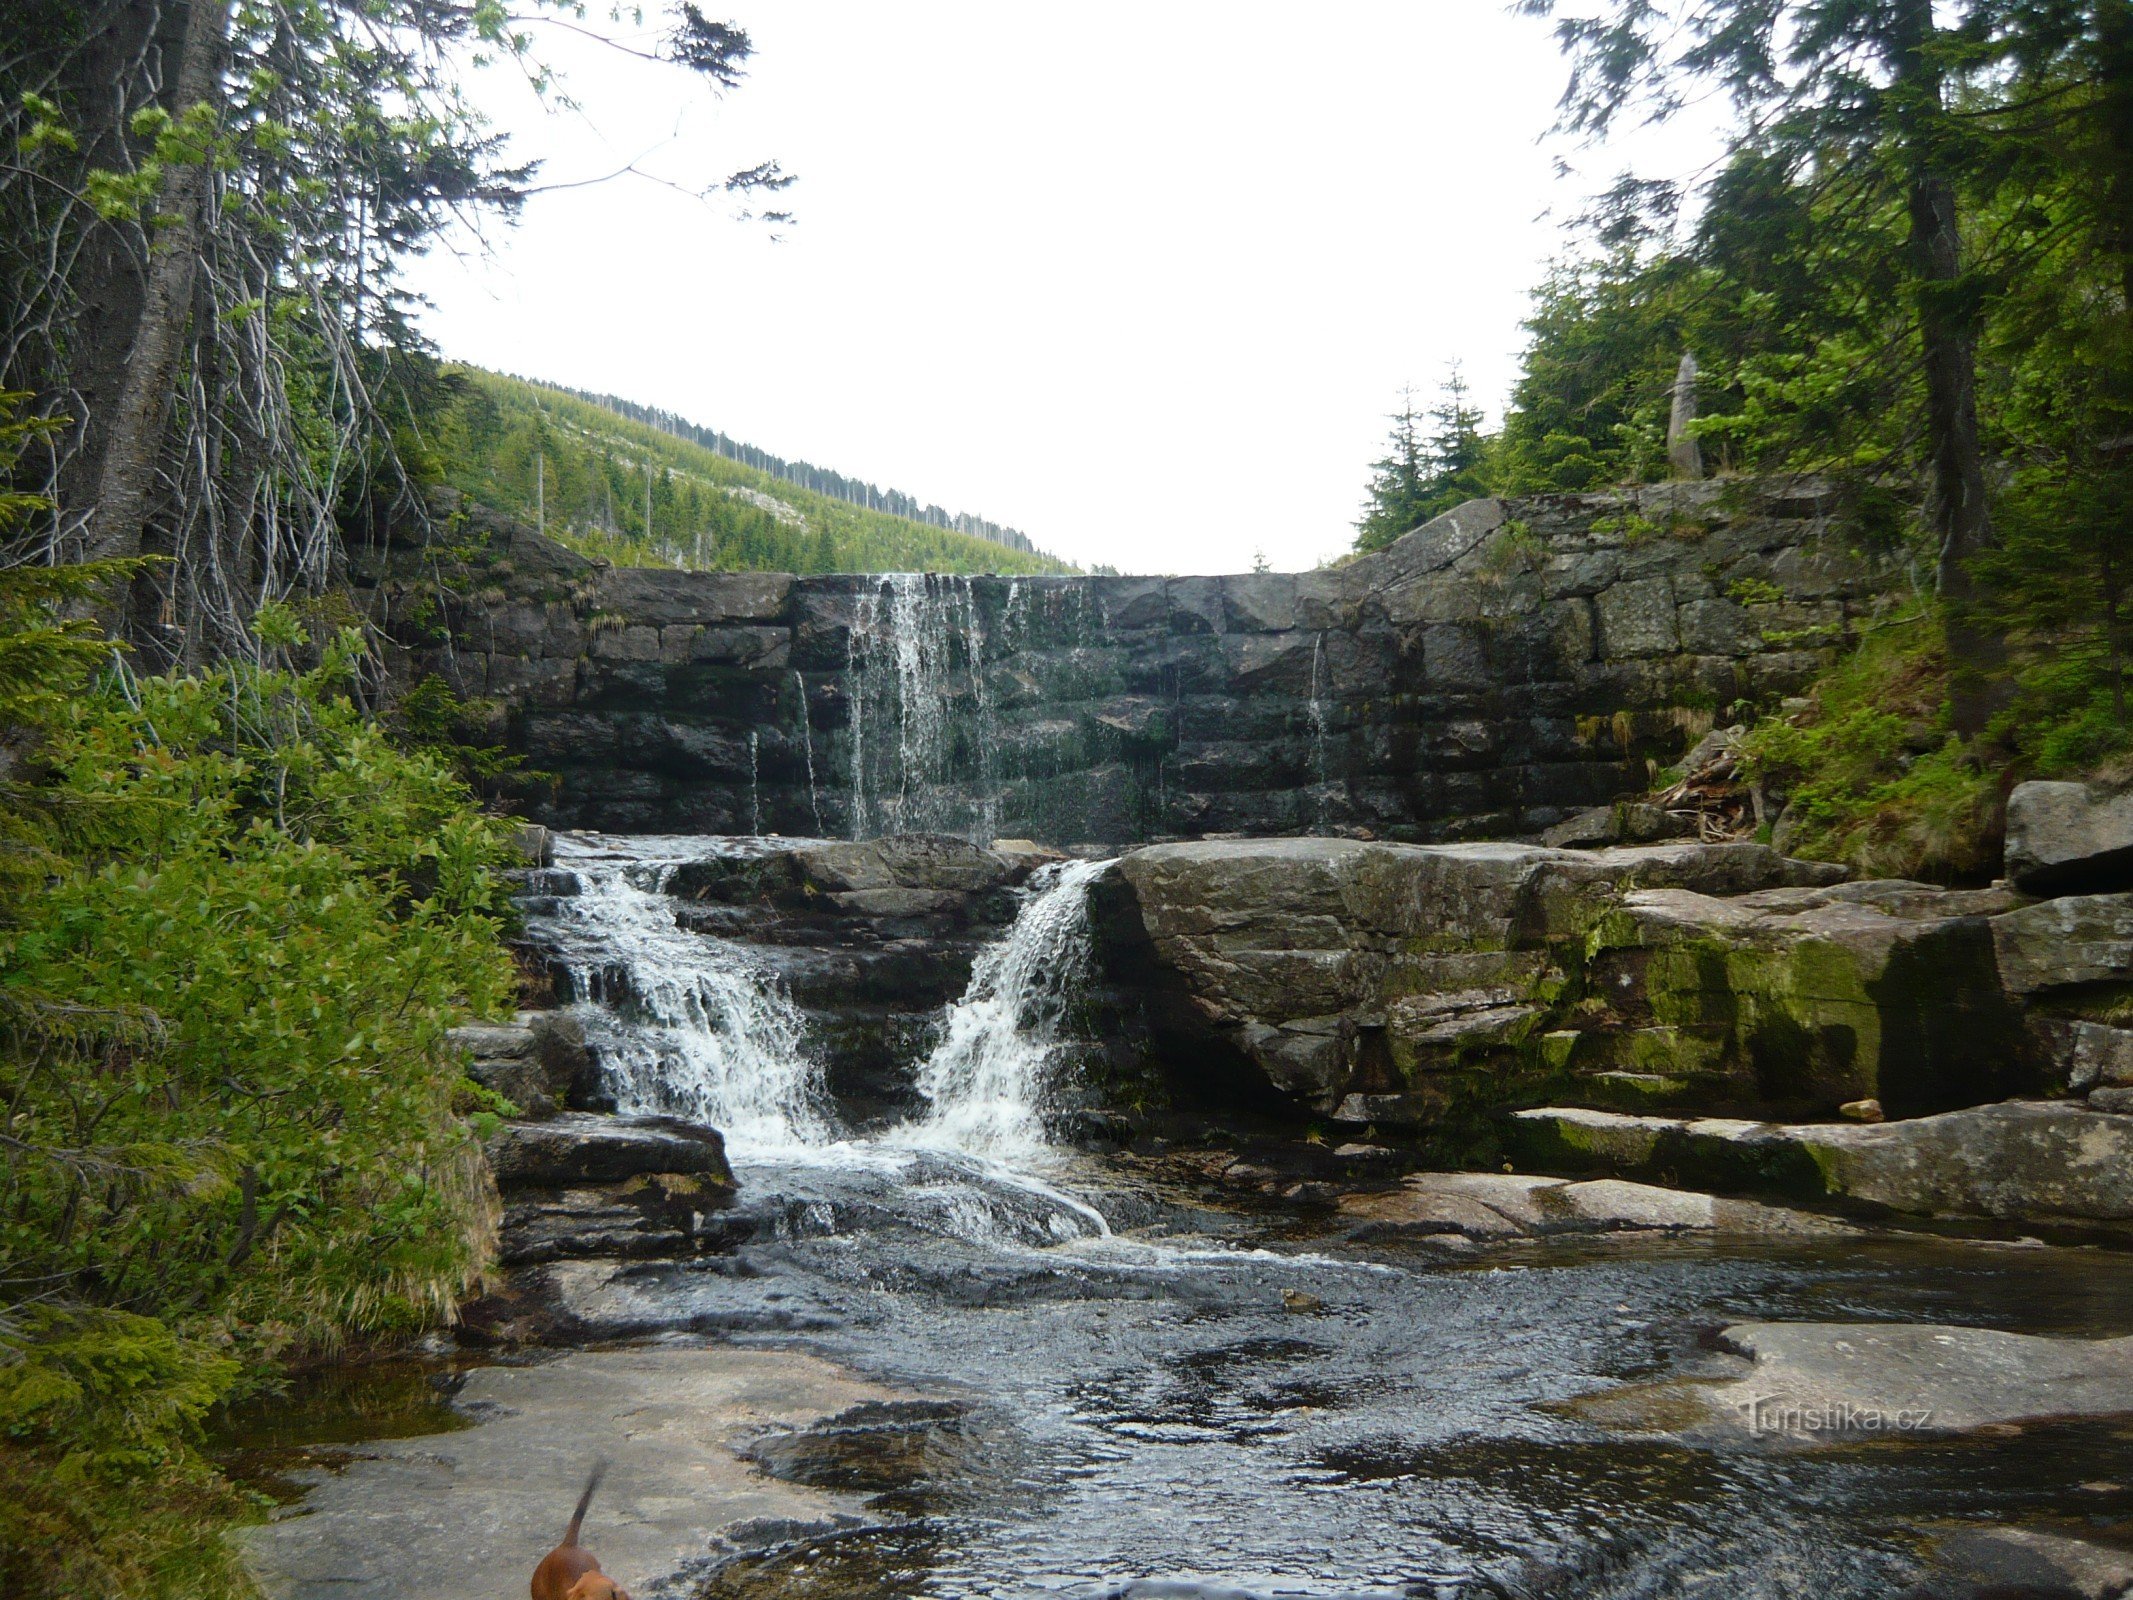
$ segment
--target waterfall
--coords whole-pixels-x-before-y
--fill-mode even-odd
[[[1312,660],[1308,712],[1313,731],[1314,764],[1317,782],[1315,799],[1317,822],[1321,832],[1325,826],[1328,777],[1326,754],[1328,715],[1323,696],[1323,680],[1325,673],[1326,634],[1322,629],[1316,635]]]
[[[800,673],[795,669],[792,674],[798,701],[800,743],[804,752],[810,808],[817,837],[825,833],[820,806],[814,757],[813,741],[806,684]]]
[[[997,830],[997,733],[983,670],[985,642],[972,583],[967,577],[886,574],[855,597],[847,648],[852,838],[899,832],[956,832],[987,843]]]
[[[760,800],[760,736],[758,731],[751,730],[749,734],[750,776],[750,832],[754,837],[762,834]]]
[[[1090,954],[1087,887],[1110,863],[1076,861],[1040,869],[1007,937],[980,953],[965,993],[948,1014],[941,1040],[919,1069],[918,1086],[931,1105],[923,1119],[904,1133],[913,1142],[952,1147],[1001,1160],[1030,1156],[1045,1144],[1041,1113],[1052,1082],[1069,1006],[1087,974]]]
[[[580,886],[538,930],[568,971],[587,1026],[620,1111],[633,1114],[668,1114],[718,1127],[736,1150],[773,1150],[821,1144],[832,1136],[820,1106],[819,1071],[804,1049],[804,1020],[775,978],[726,941],[681,929],[664,890],[678,860],[623,861],[565,857]],[[673,842],[703,848],[704,840]]]

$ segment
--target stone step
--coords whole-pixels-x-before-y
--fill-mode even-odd
[[[447,1046],[464,1054],[464,1071],[471,1080],[502,1095],[529,1116],[543,1116],[569,1102],[574,1092],[588,1085],[593,1069],[579,1022],[558,1012],[521,1012],[510,1024],[469,1024],[448,1031]]]
[[[1842,1236],[1855,1231],[1842,1222],[1805,1212],[1612,1178],[1578,1180],[1503,1173],[1425,1172],[1409,1175],[1397,1189],[1349,1193],[1336,1202],[1342,1217],[1355,1225],[1355,1237],[1413,1236],[1460,1247],[1533,1237],[1620,1232],[1702,1233],[1791,1238]]]
[[[1932,1116],[1873,1124],[1781,1124],[1718,1118],[1665,1118],[1568,1107],[1546,1107],[1514,1113],[1507,1121],[1509,1152],[1519,1165],[1541,1171],[1646,1178],[1721,1192],[1771,1194],[1798,1200],[1828,1200],[1909,1215],[2112,1226],[2133,1225],[2133,1119],[2092,1108],[2081,1101],[2009,1101]]]
[[[735,1184],[717,1129],[665,1117],[626,1117],[570,1112],[550,1119],[507,1121],[485,1147],[500,1190],[580,1188],[657,1175],[683,1175],[731,1195]]]
[[[755,1219],[730,1211],[731,1188],[687,1174],[660,1173],[613,1185],[526,1192],[505,1208],[498,1259],[506,1267],[532,1265],[564,1258],[643,1259],[730,1251],[756,1232]]]

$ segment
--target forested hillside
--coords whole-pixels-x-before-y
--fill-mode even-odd
[[[1906,553],[1916,580],[1916,605],[1864,637],[1807,708],[1764,721],[1748,741],[1765,779],[1794,800],[1786,842],[1881,871],[1984,874],[1994,861],[2002,796],[2019,777],[2093,773],[2132,749],[2124,607],[2133,524],[2133,9],[2119,3],[1837,5],[1621,1],[1557,26],[1575,73],[1562,113],[1571,130],[1602,134],[1617,120],[1665,113],[1714,84],[1730,91],[1743,116],[1726,158],[1699,189],[1630,175],[1593,207],[1578,245],[1549,268],[1533,298],[1521,371],[1499,427],[1489,432],[1454,377],[1434,405],[1404,404],[1369,483],[1358,548],[1374,549],[1471,494],[1590,490],[1679,476],[1805,473],[1842,504],[1855,538]],[[1553,15],[1553,0],[1526,0],[1529,13]]]
[[[610,405],[545,385],[470,368],[449,368],[423,434],[430,471],[475,498],[534,523],[577,549],[621,564],[809,573],[905,570],[1029,573],[1073,570],[1040,552],[859,504],[802,486],[673,430],[678,420],[627,417]]]
[[[772,475],[784,483],[867,508],[935,527],[975,536],[1018,550],[1035,551],[1036,545],[1022,532],[967,513],[951,513],[942,507],[895,489],[887,489],[802,460],[789,460],[659,408],[645,406],[616,396],[568,390],[579,398],[589,400],[632,420],[698,444],[723,457]]]

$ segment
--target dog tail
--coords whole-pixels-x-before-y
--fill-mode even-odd
[[[605,1459],[600,1459],[593,1466],[584,1490],[579,1499],[561,1544],[564,1548],[577,1545],[583,1521],[594,1495],[602,1480],[608,1464]]]

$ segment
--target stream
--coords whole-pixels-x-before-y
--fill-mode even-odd
[[[927,1108],[887,1128],[849,1129],[820,1086],[801,1017],[738,945],[678,929],[661,887],[675,863],[743,841],[565,839],[562,860],[581,888],[532,929],[567,970],[620,1110],[680,1115],[721,1127],[756,1237],[735,1255],[635,1264],[586,1291],[610,1320],[748,1348],[799,1349],[920,1400],[860,1406],[830,1422],[765,1434],[753,1458],[772,1477],[863,1496],[857,1520],[747,1547],[660,1593],[767,1600],[1247,1591],[1261,1595],[1879,1597],[1916,1582],[1921,1541],[1946,1526],[1987,1522],[2133,1540],[2133,1424],[2091,1422],[1911,1441],[1796,1447],[1599,1425],[1580,1414],[1581,1397],[1711,1368],[1717,1329],[1741,1320],[1912,1320],[2081,1336],[2121,1332],[2133,1300],[2133,1259],[2106,1251],[1894,1237],[1765,1245],[1662,1238],[1531,1242],[1460,1260],[1395,1240],[1363,1241],[1308,1209],[1214,1207],[1155,1158],[1090,1154],[1046,1143],[1043,1113],[1059,1069],[1065,1001],[1088,956],[1083,894],[1102,864],[1063,863],[1033,878],[1008,937],[987,949],[915,1074]]]

